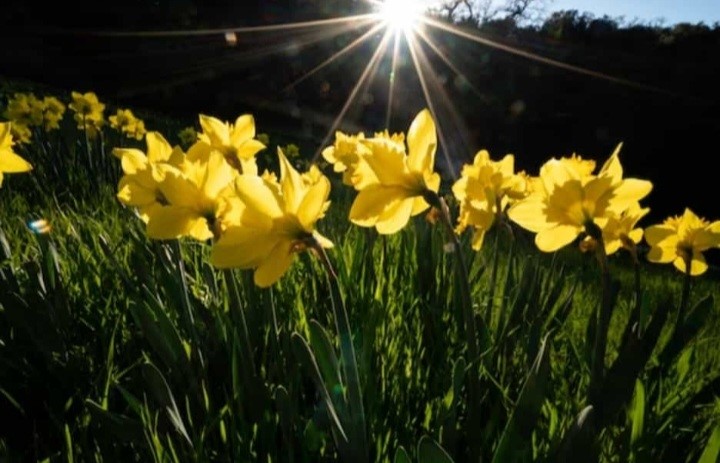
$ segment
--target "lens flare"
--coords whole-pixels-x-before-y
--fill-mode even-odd
[[[389,29],[399,32],[407,33],[412,31],[420,21],[423,15],[423,6],[419,0],[386,0],[379,5],[379,15],[382,21],[386,23]]]

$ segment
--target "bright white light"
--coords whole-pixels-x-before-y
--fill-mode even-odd
[[[421,0],[384,0],[380,6],[379,14],[382,20],[387,23],[388,27],[392,30],[406,33],[412,31],[419,21],[423,14],[423,8]]]

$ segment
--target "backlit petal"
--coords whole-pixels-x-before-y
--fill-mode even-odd
[[[408,151],[408,166],[411,171],[420,172],[433,169],[434,163],[434,159],[437,143],[436,127],[429,109],[424,109],[414,119],[409,129],[407,137]]]
[[[288,269],[292,263],[294,258],[294,254],[291,250],[291,241],[283,241],[278,243],[268,256],[256,270],[254,274],[254,281],[257,286],[262,287],[269,287],[279,279]]]
[[[536,245],[541,251],[548,252],[556,251],[573,242],[578,237],[582,230],[581,227],[570,225],[559,225],[552,228],[541,231],[536,235],[535,240]]]

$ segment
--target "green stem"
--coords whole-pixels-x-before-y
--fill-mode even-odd
[[[189,330],[193,340],[195,349],[197,353],[201,368],[205,368],[204,359],[200,350],[201,345],[197,331],[193,311],[189,297],[189,289],[185,278],[186,272],[184,267],[184,263],[182,259],[180,244],[178,240],[174,240],[172,243],[173,250],[175,255],[177,268],[180,275],[178,275],[181,287],[181,303],[186,314],[189,327]]]
[[[612,283],[601,229],[592,222],[586,226],[588,233],[596,242],[596,255],[599,265],[601,273],[601,281],[602,293],[600,310],[596,325],[591,371],[590,391],[591,401],[595,406],[595,398],[601,387],[605,372],[605,356],[607,345],[607,336],[613,308]]]
[[[354,450],[350,453],[356,457],[355,461],[362,462],[369,462],[369,454],[366,436],[366,425],[361,387],[349,319],[340,291],[338,278],[326,252],[317,242],[312,242],[312,248],[325,268],[328,282],[331,292],[331,302],[336,328],[340,341],[340,350],[344,373],[347,383],[349,402],[349,413],[351,422],[350,433],[352,437],[351,446]]]
[[[246,364],[251,370],[254,376],[256,371],[253,357],[248,328],[242,303],[241,303],[238,285],[233,273],[232,269],[224,269],[223,274],[230,294],[230,298],[233,306],[231,309],[237,315],[240,326],[240,331],[242,336],[241,345],[241,354],[245,359]]]
[[[463,255],[460,241],[454,230],[449,209],[446,202],[434,192],[427,191],[425,195],[426,201],[440,211],[443,225],[454,246],[456,266],[460,288],[463,312],[465,323],[465,332],[471,364],[480,361],[481,353],[486,351],[490,346],[490,337],[487,325],[482,317],[478,317],[479,327],[477,326],[472,303],[468,269]],[[476,366],[469,375],[468,396],[468,414],[466,428],[469,432],[473,432],[481,428],[480,417],[480,390],[479,377]],[[481,460],[482,452],[482,439],[476,438],[470,440],[470,460],[475,461]],[[480,329],[480,338],[478,339],[477,330]]]
[[[486,307],[486,318],[488,321],[489,326],[493,326],[494,304],[495,293],[499,263],[499,230],[495,230],[493,257],[491,276],[489,290],[488,299]]]

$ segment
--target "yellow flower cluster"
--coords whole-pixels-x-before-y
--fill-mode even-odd
[[[595,162],[574,155],[568,158],[552,159],[541,167],[539,177],[533,179],[532,193],[509,209],[508,214],[511,220],[526,229],[536,233],[535,242],[540,250],[548,252],[557,250],[569,244],[584,233],[596,240],[602,238],[607,255],[617,251],[623,243],[638,243],[643,233],[634,231],[633,226],[647,211],[640,208],[639,203],[652,189],[652,184],[648,181],[631,178],[623,179],[623,170],[619,160],[620,144],[598,173],[594,174]]]
[[[3,173],[17,173],[26,172],[32,169],[32,165],[18,155],[13,150],[13,138],[11,132],[11,123],[0,123],[0,186],[2,186],[3,178]]]
[[[104,104],[99,102],[97,95],[91,91],[84,94],[73,91],[71,94],[72,101],[69,105],[70,109],[74,111],[74,120],[76,121],[78,129],[84,130],[87,134],[89,138],[94,138],[99,132],[105,122],[103,113],[105,108]]]
[[[17,143],[24,144],[29,143],[32,135],[31,127],[42,127],[46,131],[54,130],[59,128],[59,124],[63,117],[65,110],[65,105],[56,98],[51,96],[46,96],[42,99],[37,98],[33,93],[16,93],[8,101],[7,107],[3,115],[12,122],[12,133]]]
[[[652,190],[652,182],[623,176],[623,168],[619,159],[621,143],[597,173],[595,161],[575,155],[550,160],[543,165],[537,177],[531,177],[523,172],[515,173],[514,156],[509,154],[495,162],[485,149],[477,153],[472,164],[466,164],[451,190],[459,203],[459,216],[455,231],[459,234],[469,228],[473,229],[472,248],[481,249],[485,234],[495,223],[507,219],[534,233],[536,246],[545,253],[555,251],[582,237],[582,249],[591,249],[602,243],[605,254],[610,255],[623,248],[636,255],[638,245],[643,237],[643,229],[636,224],[650,211],[639,204]],[[441,178],[433,171],[434,157],[437,142],[434,122],[429,112],[425,109],[413,121],[407,135],[407,150],[403,133],[391,136],[387,131],[368,138],[363,134],[349,135],[338,131],[333,145],[322,150],[323,157],[333,165],[334,171],[343,173],[343,182],[359,191],[350,211],[350,220],[357,225],[376,228],[380,234],[395,233],[406,225],[410,217],[428,208],[439,188]],[[651,248],[648,258],[651,262],[673,262],[677,268],[692,275],[699,275],[707,269],[702,252],[712,247],[720,247],[720,221],[709,223],[687,210],[683,216],[669,219],[664,224],[651,227],[646,231],[646,239]]]
[[[145,125],[143,121],[135,116],[130,109],[118,109],[115,115],[109,116],[109,121],[112,128],[125,135],[126,137],[138,140],[142,140],[146,133]]]
[[[352,222],[362,227],[375,227],[380,234],[392,234],[403,228],[411,217],[421,213],[431,207],[427,200],[429,195],[436,195],[440,186],[440,176],[434,172],[434,160],[437,144],[436,126],[429,111],[424,109],[414,119],[409,129],[406,141],[404,135],[391,135],[387,132],[378,133],[372,138],[365,138],[364,134],[351,136],[338,132],[333,146],[325,149],[322,153],[325,159],[333,165],[336,172],[343,172],[343,181],[360,192],[352,205],[349,216]]]
[[[258,286],[266,287],[278,280],[291,264],[296,253],[316,246],[331,247],[332,243],[315,230],[315,224],[327,211],[330,182],[315,168],[302,175],[295,170],[280,149],[278,153],[281,168],[279,181],[270,172],[258,177],[255,155],[266,146],[255,139],[255,124],[252,116],[242,115],[232,124],[202,114],[199,121],[203,131],[185,154],[180,147],[172,147],[158,132],[147,133],[147,153],[134,149],[115,149],[114,153],[121,161],[124,175],[119,184],[118,199],[125,204],[138,208],[141,217],[147,224],[147,235],[154,239],[170,239],[189,237],[202,241],[213,239],[212,264],[222,268],[255,269],[254,278]]]

